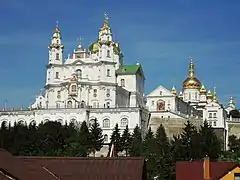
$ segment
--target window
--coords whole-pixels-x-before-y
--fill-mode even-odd
[[[60,104],[58,103],[56,103],[56,108],[60,108]]]
[[[122,118],[120,123],[121,127],[126,127],[128,124],[128,119],[126,118]]]
[[[121,87],[125,87],[125,79],[121,79]]]
[[[110,102],[107,102],[106,104],[107,108],[110,108]]]
[[[110,41],[110,37],[108,35],[107,37],[107,41]]]
[[[154,101],[152,101],[152,106],[154,106]]]
[[[212,121],[210,121],[208,122],[209,126],[212,126]]]
[[[55,77],[55,79],[59,79],[59,72],[56,72]]]
[[[77,88],[76,85],[72,85],[71,87],[72,93],[73,93],[77,92]]]
[[[57,91],[57,98],[60,99],[61,97],[61,91]]]
[[[77,70],[76,71],[77,77],[80,78],[82,77],[82,71],[83,70],[79,69]]]
[[[97,89],[94,89],[93,92],[93,97],[97,97]]]
[[[56,43],[59,44],[59,40],[57,40]]]
[[[216,126],[216,121],[214,121],[214,126]]]
[[[191,100],[191,93],[189,93],[189,98],[187,99]]]
[[[68,101],[67,106],[68,108],[72,108],[72,101]]]
[[[199,99],[197,97],[198,95],[196,91],[195,94],[195,100]]]
[[[234,173],[234,180],[240,180],[240,173]]]
[[[59,55],[59,53],[56,53],[56,60],[60,60]]]
[[[104,119],[103,122],[103,128],[110,128],[110,120],[108,119]]]
[[[110,77],[110,69],[107,69],[107,76]]]
[[[162,91],[159,92],[160,96],[162,95]]]
[[[212,118],[212,113],[209,113],[209,118]]]
[[[213,113],[213,117],[216,118],[216,113]]]
[[[107,57],[110,57],[110,50],[107,50]]]
[[[109,97],[110,97],[110,89],[107,89],[106,96]]]
[[[108,142],[108,135],[106,133],[104,136],[104,142]]]

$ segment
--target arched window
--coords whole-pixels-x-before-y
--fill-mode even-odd
[[[70,108],[72,108],[72,101],[68,101],[67,103],[67,107]]]
[[[73,93],[77,92],[77,88],[76,85],[72,85],[71,88],[71,89]]]
[[[110,120],[108,119],[104,119],[103,122],[103,128],[110,128]]]
[[[106,133],[104,136],[104,142],[108,142],[108,135]]]
[[[121,121],[120,125],[122,126],[120,127],[126,127],[128,124],[128,119],[126,118],[122,118]]]
[[[79,69],[77,70],[76,71],[77,77],[80,78],[82,77],[82,71],[83,70]]]
[[[59,53],[56,53],[56,60],[60,60],[59,55]]]

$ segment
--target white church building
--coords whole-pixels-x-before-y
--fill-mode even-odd
[[[207,91],[204,85],[200,82],[195,74],[195,70],[194,65],[192,58],[190,58],[189,69],[188,76],[183,82],[180,92],[178,93],[174,86],[171,90],[168,89],[161,85],[151,92],[146,96],[147,102],[147,106],[151,114],[151,119],[148,126],[151,126],[151,120],[157,118],[162,122],[161,120],[169,120],[169,121],[178,119],[179,120],[184,119],[190,121],[194,119],[198,119],[202,122],[206,120],[215,130],[215,132],[224,142],[225,148],[227,148],[228,136],[228,115],[230,111],[235,109],[235,103],[232,97],[231,97],[227,107],[225,107],[219,102],[217,96],[216,90],[215,86],[212,94],[210,90]]]
[[[150,115],[144,104],[144,83],[145,79],[142,67],[139,63],[131,65],[127,65],[123,64],[123,56],[119,44],[112,39],[112,34],[106,14],[104,22],[98,33],[98,39],[90,45],[88,49],[84,48],[81,42],[73,52],[67,59],[63,59],[64,45],[59,27],[57,26],[52,36],[50,45],[48,47],[49,53],[49,57],[47,66],[45,91],[37,96],[35,102],[26,110],[11,110],[5,109],[0,112],[0,123],[5,122],[10,123],[19,122],[28,124],[33,123],[37,124],[48,121],[58,121],[64,124],[72,122],[78,124],[85,121],[90,125],[93,119],[97,118],[103,131],[105,142],[109,143],[112,130],[117,123],[122,131],[127,125],[132,132],[136,125],[140,126],[144,132],[147,128]]]

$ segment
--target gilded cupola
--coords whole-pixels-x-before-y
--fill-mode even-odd
[[[173,86],[171,91],[173,95],[177,95],[177,90],[176,92],[175,86]]]
[[[200,94],[206,94],[206,89],[203,83],[200,90]]]
[[[212,99],[214,102],[218,102],[217,93],[216,92],[216,88],[214,86],[214,90]]]
[[[61,39],[61,33],[58,25],[58,21],[57,21],[54,33],[53,34],[52,38],[57,38]]]
[[[212,99],[213,96],[212,95],[211,91],[209,90],[208,89],[207,95],[207,99]]]
[[[200,89],[201,87],[201,82],[199,81],[195,75],[194,66],[192,58],[190,58],[189,71],[188,77],[187,78],[183,83],[183,88],[186,89]]]

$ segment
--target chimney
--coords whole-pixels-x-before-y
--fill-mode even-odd
[[[204,180],[210,180],[210,160],[208,156],[207,155],[204,159],[203,166],[203,172]]]

